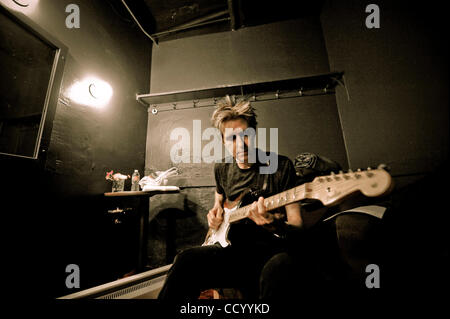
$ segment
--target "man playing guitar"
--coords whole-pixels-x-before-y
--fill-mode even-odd
[[[220,130],[224,145],[234,158],[214,165],[216,185],[214,206],[207,215],[210,232],[218,230],[224,221],[224,207],[251,204],[246,211],[246,218],[231,225],[228,238],[230,245],[225,246],[215,242],[206,243],[202,246],[190,248],[177,255],[158,298],[165,300],[196,299],[203,290],[215,288],[239,288],[244,297],[253,298],[264,297],[273,293],[270,287],[280,285],[270,278],[270,270],[279,262],[277,258],[286,252],[289,237],[296,238],[302,231],[303,223],[298,202],[289,203],[276,211],[267,211],[263,198],[288,190],[296,186],[296,176],[293,164],[287,157],[271,153],[271,163],[261,161],[267,154],[255,149],[247,132],[256,130],[256,115],[249,101],[234,102],[227,96],[224,103],[219,104],[212,117],[213,125]],[[272,164],[272,172],[263,171]]]

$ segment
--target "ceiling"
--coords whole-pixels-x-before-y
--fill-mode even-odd
[[[291,19],[295,19],[320,14],[323,1],[299,0],[211,0],[108,0],[109,4],[122,19],[133,24],[137,24],[127,9],[131,11],[141,26],[152,38],[155,42],[171,40],[178,38],[208,33],[228,31],[258,25]],[[124,1],[128,8],[124,5]]]

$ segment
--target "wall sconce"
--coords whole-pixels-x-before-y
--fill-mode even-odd
[[[0,0],[0,4],[1,3],[7,7],[15,11],[21,12],[25,14],[29,14],[35,11],[36,8],[38,4],[39,0],[11,0],[13,1]]]
[[[110,100],[113,94],[113,90],[109,83],[94,77],[88,77],[81,81],[75,82],[69,89],[68,97],[75,102],[81,104],[89,106],[98,107],[102,107],[106,105]]]

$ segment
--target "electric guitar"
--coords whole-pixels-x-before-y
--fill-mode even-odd
[[[309,182],[264,199],[264,206],[268,212],[292,203],[307,199],[313,199],[321,201],[324,206],[330,207],[338,204],[354,193],[359,192],[368,197],[376,197],[388,194],[393,189],[393,182],[389,173],[380,167],[376,169],[368,169],[364,171],[358,170],[354,172],[350,170],[345,173],[341,171],[337,174],[333,173],[327,176],[320,176]],[[251,205],[240,207],[241,201],[237,200],[232,203],[225,202],[224,207],[223,221],[218,229],[214,230],[210,228],[206,236],[203,246],[219,243],[223,248],[231,244],[227,237],[231,224],[248,217]]]

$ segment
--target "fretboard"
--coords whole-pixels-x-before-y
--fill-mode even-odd
[[[303,184],[272,196],[268,197],[264,199],[264,205],[267,211],[271,211],[289,204],[305,199],[305,184]],[[251,205],[247,205],[239,208],[231,212],[229,218],[229,223],[235,222],[248,217]]]
[[[354,172],[350,170],[346,173],[340,172],[337,174],[331,173],[331,175],[318,177],[311,182],[303,184],[280,193],[264,199],[264,205],[267,211],[274,210],[294,202],[300,201],[307,198],[312,199],[319,200],[326,206],[334,205],[347,196],[357,191],[361,191],[366,196],[373,197],[385,194],[392,190],[392,178],[384,169],[380,169],[361,171]],[[230,212],[229,219],[230,223],[248,217],[251,205],[248,205]]]

